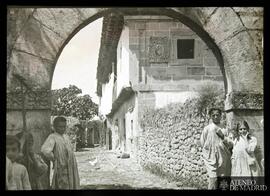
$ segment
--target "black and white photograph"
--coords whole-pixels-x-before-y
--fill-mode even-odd
[[[264,7],[83,7],[17,6],[7,6],[6,109],[5,176],[5,189],[9,191],[22,190],[229,190],[264,191],[268,188],[264,181],[265,171],[264,90]]]

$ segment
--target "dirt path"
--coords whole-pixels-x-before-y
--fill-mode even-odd
[[[175,183],[171,183],[166,180],[159,177],[147,171],[143,170],[139,164],[132,158],[124,159],[117,158],[116,154],[111,151],[105,150],[99,147],[84,149],[85,151],[74,153],[76,154],[79,170],[80,182],[82,189],[179,189]],[[96,159],[98,161],[94,164]]]

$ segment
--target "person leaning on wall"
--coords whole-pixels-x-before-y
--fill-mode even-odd
[[[42,182],[42,176],[48,172],[48,166],[45,162],[41,153],[39,152],[35,152],[34,149],[34,138],[32,134],[33,133],[28,133],[23,133],[23,136],[17,135],[18,138],[20,138],[22,148],[21,152],[22,152],[20,157],[18,161],[26,167],[29,174],[29,178],[31,186],[33,190],[38,190],[47,189],[46,185]]]
[[[248,124],[245,120],[238,123],[237,122],[235,138],[232,142],[233,143],[232,164],[232,174],[230,175],[238,177],[240,176],[245,177],[249,176],[254,177],[261,176],[261,167],[260,165],[261,161],[260,150],[257,141],[256,137],[254,136],[250,133],[250,129]]]
[[[209,115],[212,121],[203,129],[200,140],[202,147],[202,155],[208,175],[209,176],[208,181],[208,189],[217,189],[218,184],[217,177],[229,177],[231,172],[231,160],[230,162],[231,154],[231,145],[224,140],[223,141],[224,136],[228,136],[228,132],[225,128],[221,123],[221,117],[222,113],[221,109],[217,108],[211,108],[209,111]]]

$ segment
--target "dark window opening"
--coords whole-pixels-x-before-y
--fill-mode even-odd
[[[177,42],[177,58],[180,59],[193,59],[194,57],[194,39],[178,39]]]

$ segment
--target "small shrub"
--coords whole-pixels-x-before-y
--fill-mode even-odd
[[[221,109],[222,111],[224,108],[224,103],[225,93],[222,85],[219,84],[212,81],[204,81],[195,89],[198,93],[198,96],[196,104],[196,107],[201,115],[206,116],[208,112],[211,107],[216,107]]]

